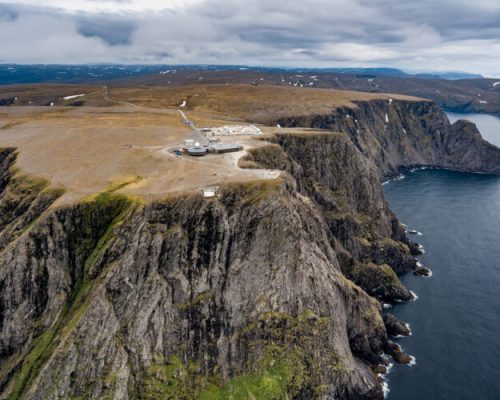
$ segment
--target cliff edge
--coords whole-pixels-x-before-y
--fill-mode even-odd
[[[405,168],[428,166],[467,172],[475,172],[500,174],[500,149],[484,140],[474,124],[465,120],[458,121],[452,125],[443,111],[433,101],[408,101],[396,99],[386,100],[354,101],[356,107],[340,107],[328,113],[295,117],[278,117],[268,122],[285,127],[304,127],[346,133],[362,154],[376,165],[382,177],[389,177],[397,175]]]

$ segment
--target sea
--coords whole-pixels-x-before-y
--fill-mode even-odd
[[[389,391],[387,398],[391,400],[500,400],[500,176],[462,173],[433,169],[408,172],[402,179],[392,181],[384,186],[386,198],[401,222],[420,233],[410,238],[424,246],[425,253],[418,258],[422,264],[432,270],[432,278],[418,278],[409,273],[401,279],[419,298],[415,301],[393,307],[390,311],[411,326],[412,336],[397,340],[404,350],[416,358],[413,366],[395,365],[387,377]],[[492,116],[469,114],[448,114],[450,120],[467,119],[475,123],[485,139],[500,147],[500,119]]]

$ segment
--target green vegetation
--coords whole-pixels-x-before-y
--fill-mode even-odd
[[[121,180],[116,181],[109,185],[106,191],[106,193],[113,193],[118,191],[129,185],[142,181],[144,178],[140,176],[137,176],[133,178],[128,178]]]
[[[26,176],[16,176],[9,180],[4,190],[0,196],[1,200],[0,205],[0,229],[3,233],[2,241],[0,244],[0,249],[24,233],[30,230],[43,214],[55,200],[64,194],[65,190],[61,188],[53,188],[49,186],[49,182],[43,179]],[[9,171],[10,177],[17,172],[12,167]]]
[[[19,125],[23,123],[23,121],[13,121],[8,123],[7,123],[0,128],[0,129],[5,130],[12,128]]]
[[[58,319],[47,331],[34,340],[34,346],[24,358],[22,366],[13,379],[15,383],[11,399],[19,399],[39,373],[42,366],[47,362],[58,346],[77,326],[90,304],[92,297],[92,292],[96,283],[94,268],[100,256],[104,251],[113,235],[114,228],[121,224],[126,216],[132,209],[134,203],[124,196],[110,193],[101,193],[93,198],[92,200],[77,206],[81,217],[80,236],[76,238],[77,252],[83,256],[85,260],[82,273],[75,285],[72,293]]]
[[[178,304],[173,307],[177,308],[179,310],[183,311],[197,306],[212,299],[213,298],[213,294],[212,293],[207,291],[207,292],[202,293],[195,297],[189,302],[184,304]]]
[[[89,276],[93,273],[93,269],[98,258],[104,251],[109,240],[112,236],[114,229],[121,224],[129,212],[133,204],[129,198],[124,195],[119,195],[108,192],[104,192],[96,196],[84,209],[82,226],[85,233],[86,240],[83,245],[85,249],[86,246],[92,250],[85,262],[85,271]],[[103,220],[96,223],[96,216]]]
[[[285,170],[290,163],[286,155],[280,145],[274,144],[267,145],[251,149],[248,151],[248,155],[246,158],[242,159],[243,165],[248,164],[248,167],[252,168],[252,161],[256,168],[268,168],[281,170]]]
[[[248,182],[240,184],[234,184],[230,186],[231,190],[236,192],[242,196],[240,200],[242,205],[254,205],[278,193],[280,189],[283,185],[283,181],[279,178],[274,180],[261,180]]]
[[[277,345],[275,349],[268,348],[265,356],[261,361],[261,365],[258,371],[233,378],[224,387],[218,387],[212,386],[203,391],[199,396],[200,400],[217,400],[222,399],[233,400],[242,399],[271,400],[286,399],[290,398],[288,391],[289,386],[293,377],[302,376],[302,371],[296,371],[301,365],[294,366],[288,364],[280,349]]]
[[[343,363],[336,353],[326,346],[328,333],[329,318],[318,317],[312,310],[307,310],[295,317],[286,313],[274,312],[264,313],[240,333],[239,337],[246,345],[250,358],[255,357],[247,367],[248,372],[233,377],[225,384],[220,383],[221,379],[216,370],[207,375],[197,362],[183,362],[179,356],[173,356],[165,364],[161,356],[157,357],[155,364],[148,368],[139,391],[139,399],[204,400],[286,400],[302,395],[312,398],[317,398],[326,394],[327,386],[322,381],[321,376],[344,373]],[[320,361],[314,357],[319,352],[324,352]]]

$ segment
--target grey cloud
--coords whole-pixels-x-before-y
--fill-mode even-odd
[[[97,18],[86,16],[78,18],[78,33],[86,37],[96,37],[101,39],[111,46],[118,45],[124,45],[131,44],[131,37],[135,29],[135,23],[129,21],[117,20],[112,18],[100,17]]]
[[[13,21],[18,18],[18,13],[12,6],[8,5],[4,5],[0,4],[0,21]]]
[[[55,8],[8,5],[0,0],[0,51],[2,58],[11,62],[96,62],[261,64],[270,65],[324,66],[394,66],[413,69],[450,69],[493,74],[500,74],[500,4],[495,0],[479,0],[467,2],[463,0],[411,0],[314,0],[285,2],[274,0],[206,0],[183,9],[132,13],[119,12],[120,6],[130,0],[116,0],[117,12],[104,14],[88,13],[71,14]]]

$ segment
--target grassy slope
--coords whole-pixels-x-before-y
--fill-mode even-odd
[[[187,99],[187,110],[202,112],[211,112],[243,118],[257,122],[267,121],[270,117],[277,117],[329,113],[332,109],[343,106],[355,106],[352,101],[380,99],[387,99],[392,97],[416,101],[416,98],[401,96],[344,91],[276,86],[226,85],[197,85],[197,86],[130,88],[117,88],[112,90],[113,97],[119,99],[146,106],[164,108],[174,108]]]

